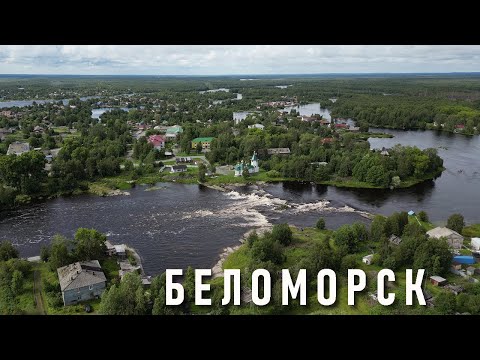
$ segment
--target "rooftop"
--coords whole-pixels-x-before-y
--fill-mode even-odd
[[[462,235],[455,231],[445,227],[437,227],[428,231],[427,230],[427,235],[434,238],[448,237],[453,235],[464,238],[463,237]]]
[[[198,137],[200,138],[196,138],[192,140],[193,143],[202,142],[210,142],[215,138],[213,137]]]
[[[56,269],[59,277],[60,286],[62,291],[80,288],[104,282],[106,282],[106,278],[97,259],[92,261],[78,262]]]
[[[437,282],[442,282],[446,281],[446,279],[440,276],[430,276],[430,280],[431,279]]]

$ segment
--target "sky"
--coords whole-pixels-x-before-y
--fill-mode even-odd
[[[386,73],[443,72],[480,72],[480,46],[449,45],[267,45],[92,45],[0,45],[0,74],[45,74],[116,75],[218,75],[241,74],[305,74],[338,73]]]

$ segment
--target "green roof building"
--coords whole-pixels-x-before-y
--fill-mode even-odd
[[[192,145],[192,149],[196,149],[197,144],[200,143],[202,144],[202,148],[203,150],[210,149],[210,145],[214,137],[200,137],[192,140],[191,145]]]

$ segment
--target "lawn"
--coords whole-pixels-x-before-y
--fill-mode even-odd
[[[34,272],[30,271],[27,277],[23,279],[22,292],[17,296],[18,304],[20,310],[22,314],[39,314],[35,306],[33,290],[34,278]]]

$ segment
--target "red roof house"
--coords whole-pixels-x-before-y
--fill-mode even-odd
[[[163,149],[165,146],[165,136],[161,135],[151,135],[150,137],[149,135],[148,142],[151,143],[154,147],[156,149]]]
[[[346,124],[341,123],[339,124],[335,124],[335,128],[339,128],[344,129],[348,128],[348,125]]]

